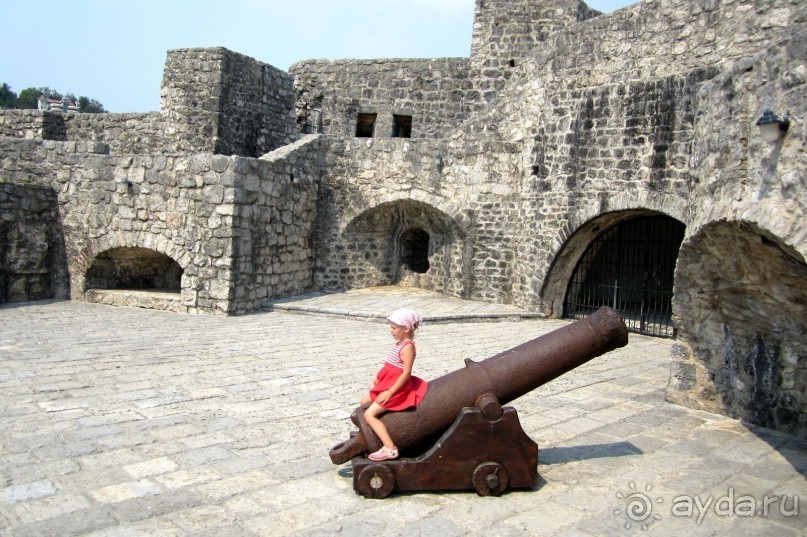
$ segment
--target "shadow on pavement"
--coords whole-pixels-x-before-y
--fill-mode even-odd
[[[539,453],[539,465],[559,464],[564,463],[597,458],[617,457],[644,454],[640,449],[631,443],[622,441],[613,443],[562,447],[552,447],[541,449]]]

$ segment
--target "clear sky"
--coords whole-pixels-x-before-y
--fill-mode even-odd
[[[97,99],[109,112],[146,112],[159,110],[159,93],[166,52],[171,49],[221,46],[285,70],[297,61],[318,58],[388,58],[469,57],[475,0],[30,0],[0,0],[0,83],[7,83],[16,94],[28,87],[47,87],[60,92]],[[589,0],[588,5],[606,13],[631,4],[635,0]]]

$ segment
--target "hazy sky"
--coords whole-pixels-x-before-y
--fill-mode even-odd
[[[60,92],[97,99],[109,112],[143,112],[159,110],[159,93],[166,52],[171,49],[222,46],[284,70],[297,61],[316,58],[376,58],[469,57],[475,0],[56,0],[0,0],[0,83],[7,83],[16,94],[28,87],[47,87]],[[606,13],[635,2],[626,0],[589,0],[588,5]]]

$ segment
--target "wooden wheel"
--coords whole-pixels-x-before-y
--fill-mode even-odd
[[[372,464],[365,467],[361,472],[358,477],[356,488],[364,497],[372,499],[382,499],[388,496],[393,490],[395,486],[395,480],[393,471],[388,466],[381,464]]]
[[[472,480],[473,484],[479,495],[484,496],[492,495],[497,496],[501,495],[507,487],[509,480],[509,475],[507,471],[501,464],[494,462],[485,462],[478,465],[473,472]]]

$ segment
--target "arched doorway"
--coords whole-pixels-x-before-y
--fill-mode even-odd
[[[589,246],[576,265],[566,291],[563,308],[563,318],[583,318],[605,304],[620,312],[630,331],[654,336],[675,337],[675,330],[672,323],[672,311],[673,275],[680,246],[684,237],[685,225],[668,216],[644,216],[620,222],[601,233]]]
[[[427,203],[409,199],[381,203],[359,214],[346,224],[340,236],[322,247],[317,277],[319,286],[326,289],[345,289],[385,285],[397,285],[415,287],[461,296],[466,282],[462,275],[466,251],[463,233],[453,218]]]
[[[117,247],[105,251],[96,256],[85,277],[85,288],[90,289],[112,289],[157,290],[164,292],[180,292],[183,270],[179,264],[167,255],[150,249],[135,247]]]

